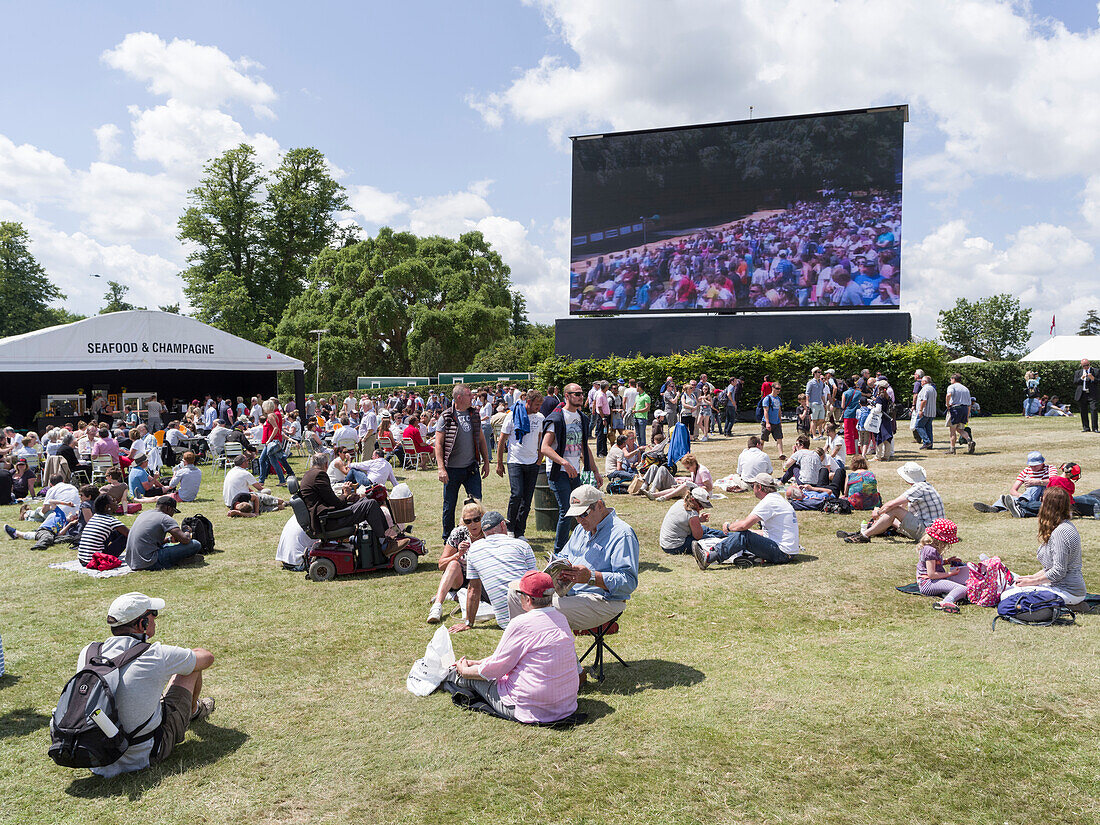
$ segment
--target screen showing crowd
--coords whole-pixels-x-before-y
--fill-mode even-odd
[[[900,275],[903,106],[880,111],[807,116],[575,139],[573,146],[573,190],[570,313],[723,310],[777,310],[896,307],[900,300]]]

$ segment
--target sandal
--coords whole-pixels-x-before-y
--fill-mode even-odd
[[[951,614],[960,614],[960,609],[955,603],[940,602],[933,606],[935,610]]]

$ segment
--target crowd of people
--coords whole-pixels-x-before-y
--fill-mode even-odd
[[[876,193],[862,198],[837,195],[818,201],[799,201],[789,208],[628,250],[575,263],[571,270],[571,311],[624,311],[696,309],[897,306],[900,300],[901,195]]]
[[[943,613],[956,613],[967,592],[968,565],[947,550],[959,541],[958,529],[922,463],[906,461],[896,470],[905,487],[888,501],[871,463],[892,461],[899,421],[906,421],[921,450],[934,450],[932,424],[943,400],[949,454],[976,449],[969,423],[974,399],[956,373],[942,392],[918,369],[904,391],[867,369],[841,379],[834,369],[812,369],[793,409],[784,409],[780,383],[766,378],[757,392],[736,376],[712,384],[707,375],[647,388],[631,377],[539,389],[500,384],[479,389],[456,384],[449,398],[432,389],[308,399],[302,412],[277,400],[208,398],[152,433],[147,422],[91,423],[37,438],[5,432],[0,503],[21,499],[20,529],[6,524],[7,535],[43,548],[69,540],[84,567],[123,562],[135,570],[162,570],[201,556],[201,542],[176,519],[180,503],[198,501],[204,467],[224,467],[223,502],[227,518],[258,517],[288,506],[265,485],[271,472],[285,485],[293,452],[304,453],[308,466],[295,489],[308,514],[308,526],[289,516],[275,557],[289,569],[302,571],[306,554],[324,531],[355,529],[371,533],[389,556],[409,541],[373,487],[399,484],[395,468],[435,469],[442,499],[440,577],[429,599],[428,624],[442,624],[448,600],[462,619],[448,628],[454,635],[488,619],[504,631],[493,654],[479,660],[460,658],[441,685],[458,703],[525,724],[555,724],[573,717],[586,674],[577,657],[573,637],[616,627],[639,583],[640,537],[612,506],[616,496],[634,494],[666,507],[654,542],[664,553],[691,555],[702,572],[722,563],[741,567],[788,564],[802,555],[798,512],[865,513],[858,529],[837,531],[837,538],[854,545],[894,536],[917,542],[917,588]],[[96,656],[131,654],[149,667],[122,669],[117,696],[120,719],[140,745],[115,763],[96,769],[104,776],[162,762],[190,725],[210,715],[215,702],[200,695],[203,671],[214,661],[209,651],[159,646],[137,649],[153,635],[162,600],[130,592],[109,607],[110,640],[81,653],[81,667]],[[1038,572],[1016,577],[1003,596],[1035,591],[1056,595],[1069,606],[1085,599],[1081,542],[1071,516],[1100,517],[1100,491],[1076,495],[1081,466],[1069,461],[1055,468],[1034,450],[1004,495],[978,511],[1038,518]],[[548,563],[540,565],[527,538],[533,493],[542,474],[559,506]],[[740,413],[754,408],[759,433],[748,436],[734,466],[706,467],[691,446],[731,433]],[[508,497],[497,510],[485,505],[482,483],[493,469],[508,480]],[[712,524],[715,503],[747,494],[746,514]],[[1080,380],[1087,401],[1094,373],[1084,363]],[[39,468],[53,461],[52,470],[39,485]],[[137,513],[129,528],[117,516]]]

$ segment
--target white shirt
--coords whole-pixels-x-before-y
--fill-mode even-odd
[[[796,555],[799,551],[799,534],[796,514],[792,506],[783,495],[777,492],[771,492],[759,501],[750,514],[759,517],[769,538],[778,544],[780,549],[788,555]]]
[[[820,474],[822,463],[816,451],[808,449],[799,449],[791,456],[798,468],[798,474],[799,482],[803,484],[818,485],[820,480]]]
[[[223,500],[227,508],[232,507],[233,499],[242,492],[252,493],[252,485],[259,482],[245,467],[232,467],[227,472],[223,484]]]
[[[68,482],[64,482],[51,487],[46,497],[46,501],[55,503],[56,507],[66,518],[72,515],[80,505],[80,497],[77,488]]]
[[[623,394],[624,408],[627,414],[632,414],[636,405],[638,390],[632,387],[628,387]]]
[[[311,547],[314,541],[308,537],[297,521],[295,516],[291,515],[281,533],[277,549],[276,560],[291,565],[297,565],[301,563],[305,552]]]
[[[946,392],[945,403],[947,407],[956,406],[965,406],[969,407],[972,404],[970,391],[962,384],[958,382],[949,385]]]
[[[761,473],[771,474],[773,470],[771,459],[765,452],[756,447],[743,450],[738,459],[737,474],[744,480],[751,480]]]
[[[846,450],[843,436],[838,434],[832,438],[826,438],[825,443],[826,458],[830,463],[834,470],[844,465],[846,461]],[[835,456],[833,456],[833,452],[834,448],[838,448]]]
[[[377,430],[378,426],[377,416],[372,409],[364,412],[361,418],[358,431],[360,436],[366,436],[374,434]]]
[[[541,426],[544,419],[541,413],[529,414],[530,430],[518,443],[513,434],[515,430],[513,413],[509,412],[501,427],[501,437],[506,439],[509,464],[532,464],[538,461],[539,446],[541,441]]]
[[[350,426],[341,426],[336,431],[333,437],[333,446],[337,447],[342,446],[354,448],[358,441],[358,433],[356,429]]]

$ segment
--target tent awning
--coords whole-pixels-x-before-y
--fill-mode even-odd
[[[154,310],[136,310],[95,316],[84,320],[0,339],[0,372],[52,372],[62,370],[159,370],[280,371],[304,370],[303,362],[185,316]]]
[[[1034,350],[1020,359],[1022,361],[1079,361],[1086,358],[1092,361],[1100,361],[1100,336],[1067,336],[1053,336]]]
[[[985,360],[971,355],[966,355],[950,361],[947,363],[954,364],[985,363]]]

